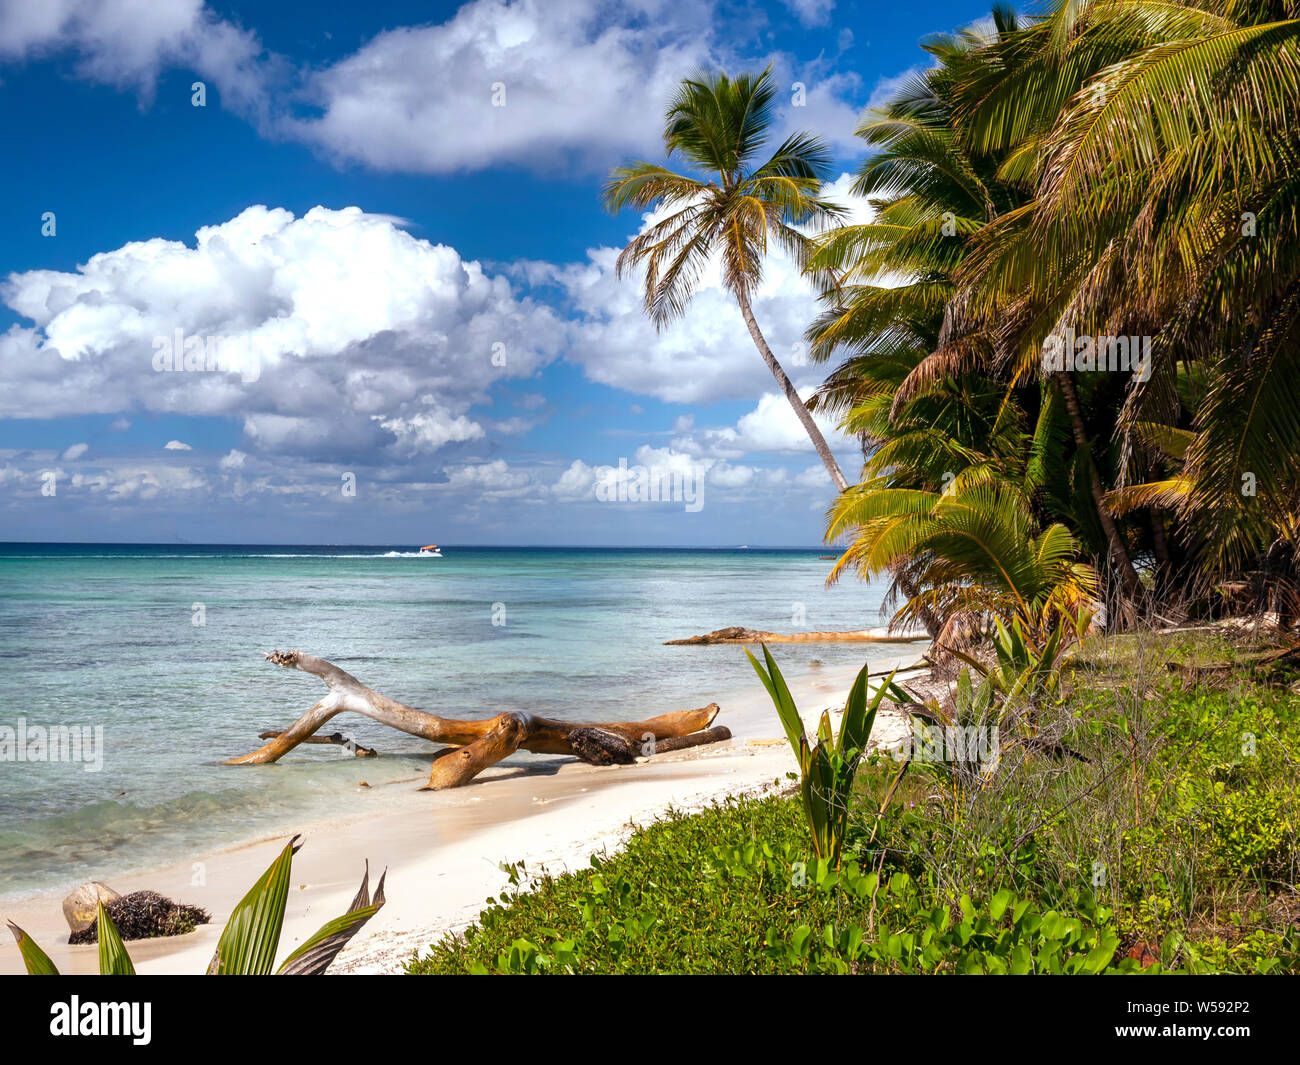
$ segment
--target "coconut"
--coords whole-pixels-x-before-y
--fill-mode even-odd
[[[89,882],[82,885],[64,899],[62,905],[62,910],[71,932],[76,933],[87,929],[96,919],[98,902],[102,900],[106,904],[119,898],[119,894],[102,883],[96,882]]]

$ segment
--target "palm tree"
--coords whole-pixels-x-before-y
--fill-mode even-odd
[[[1163,537],[1164,512],[1174,515],[1208,573],[1223,576],[1295,552],[1299,493],[1294,463],[1300,447],[1300,133],[1293,112],[1300,91],[1300,5],[1294,0],[1235,0],[1226,4],[1132,0],[1075,0],[1000,46],[985,78],[968,82],[960,117],[966,141],[981,150],[1016,152],[1035,161],[1018,170],[1028,205],[980,234],[961,281],[970,304],[987,307],[1010,291],[1020,294],[1020,319],[1002,338],[1001,353],[1017,374],[1036,362],[1042,341],[1067,321],[1083,333],[1154,335],[1154,373],[1126,388],[1112,423],[1124,447],[1118,485],[1099,509],[1154,506],[1150,526]],[[1134,461],[1153,425],[1164,434],[1189,433],[1177,451],[1178,473],[1134,491],[1123,488],[1144,475]]]
[[[902,606],[893,622],[907,623],[928,609],[953,624],[961,621],[986,622],[991,618],[1020,621],[1035,644],[1064,621],[1074,621],[1096,593],[1095,574],[1091,567],[1076,560],[1078,543],[1065,526],[1055,522],[1040,531],[1025,495],[1010,484],[973,477],[957,481],[945,492],[930,492],[889,487],[880,480],[865,481],[837,497],[832,509],[831,532],[855,530],[855,539],[832,571],[832,581],[845,569],[854,569],[868,578],[904,564],[921,590]]]
[[[1064,520],[1087,550],[1109,557],[1111,573],[1130,599],[1141,589],[1133,559],[1154,560],[1155,591],[1180,584],[1194,555],[1208,574],[1281,574],[1289,582],[1300,550],[1300,486],[1294,473],[1300,430],[1300,150],[1292,104],[1300,91],[1300,4],[1293,0],[1234,0],[1226,5],[1160,0],[1069,0],[1042,18],[1021,19],[995,8],[994,32],[970,30],[926,42],[939,63],[910,82],[858,132],[879,151],[865,164],[856,189],[878,208],[874,223],[828,233],[809,264],[841,279],[812,331],[815,357],[845,348],[851,354],[814,399],[887,454],[909,456],[889,470],[889,486],[932,491],[938,453],[960,475],[954,449],[987,463],[997,450],[908,413],[913,398],[1000,381],[1027,434],[1049,406],[1069,425],[1072,457],[1029,497],[1041,520]],[[1146,381],[1043,369],[1043,341],[1069,326],[1082,335],[1154,335],[1155,373]],[[1143,441],[1153,433],[1188,435],[1174,462]],[[907,442],[929,436],[955,444],[926,459]],[[905,277],[905,285],[888,288],[881,276]],[[894,367],[911,364],[901,381]]]
[[[901,490],[937,494],[954,483],[1005,481],[1025,492],[1026,503],[1044,526],[1061,519],[1076,527],[1080,498],[1060,485],[1070,480],[1064,431],[1069,413],[1053,392],[1030,382],[1019,388],[997,381],[992,361],[1001,322],[996,313],[968,314],[953,306],[959,292],[955,279],[974,232],[1023,203],[1025,195],[1002,179],[1001,158],[968,149],[954,114],[961,82],[978,74],[991,43],[1018,30],[1014,14],[994,8],[994,34],[976,30],[934,37],[922,44],[939,63],[907,79],[886,106],[866,114],[857,134],[876,150],[861,169],[853,192],[871,200],[875,215],[869,223],[836,228],[815,239],[809,269],[837,279],[825,294],[826,308],[808,330],[814,359],[847,352],[810,405],[840,415],[843,430],[859,435],[869,452],[860,488],[837,500],[831,511],[832,530],[854,532],[850,516],[863,513],[861,492]],[[941,612],[951,602],[922,590],[926,568],[904,554],[896,555],[888,569],[907,604],[897,620],[918,616],[935,636],[950,619]],[[835,572],[856,557],[852,547]]]
[[[770,348],[752,311],[752,297],[762,280],[764,256],[771,240],[790,254],[801,267],[807,262],[808,238],[797,226],[826,224],[844,211],[819,195],[830,166],[830,151],[820,139],[801,132],[787,137],[766,160],[754,166],[771,135],[776,91],[768,69],[757,75],[703,74],[684,80],[667,108],[664,140],[668,156],[680,155],[699,175],[678,173],[667,167],[642,161],[614,169],[604,189],[605,205],[614,212],[628,206],[671,211],[628,244],[616,263],[619,274],[644,264],[645,309],[660,330],[684,312],[702,270],[717,257],[721,260],[723,283],[736,300],[753,342],[796,414],[839,492],[848,484],[814,418]]]

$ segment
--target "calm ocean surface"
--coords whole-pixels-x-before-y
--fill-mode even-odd
[[[332,659],[384,694],[447,716],[482,717],[516,707],[559,717],[627,719],[706,703],[755,679],[740,647],[663,647],[663,641],[735,624],[778,631],[881,626],[878,589],[850,579],[827,591],[819,551],[446,548],[442,560],[389,553],[393,548],[0,544],[0,726],[103,726],[103,770],[70,763],[0,761],[0,895],[23,893],[160,863],[288,827],[298,819],[349,813],[360,763],[333,747],[300,747],[277,767],[225,768],[218,761],[259,747],[258,732],[287,725],[324,693],[316,678],[275,668],[262,660],[264,650],[298,648]],[[430,746],[354,715],[341,715],[330,724],[385,755],[362,764],[371,784],[425,773]],[[798,673],[814,655],[829,667],[861,664],[867,653],[862,645],[773,648]]]

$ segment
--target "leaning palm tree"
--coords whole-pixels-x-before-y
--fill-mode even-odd
[[[805,133],[791,134],[760,165],[754,165],[772,133],[776,90],[768,69],[757,75],[701,74],[683,81],[667,109],[664,141],[669,158],[679,154],[698,174],[682,174],[664,166],[641,161],[614,169],[604,189],[605,205],[614,212],[628,206],[669,212],[626,245],[617,262],[618,274],[644,264],[645,309],[660,330],[685,312],[703,268],[720,258],[723,283],[736,300],[753,341],[841,493],[848,484],[816,422],[765,339],[753,312],[752,297],[762,280],[764,257],[770,240],[789,253],[802,268],[808,260],[808,239],[800,225],[823,225],[842,214],[843,208],[821,197],[820,190],[830,168],[830,152],[821,140]]]

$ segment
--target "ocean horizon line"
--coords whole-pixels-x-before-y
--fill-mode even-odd
[[[16,547],[135,547],[172,548],[233,548],[296,547],[327,548],[391,548],[416,543],[405,540],[380,543],[278,541],[185,541],[81,540],[0,540],[0,548]],[[660,544],[511,544],[507,543],[489,544],[447,543],[439,546],[448,549],[473,550],[503,550],[682,551],[735,551],[740,550],[804,552],[834,550],[822,545],[761,544],[745,545],[713,544],[690,545]]]

